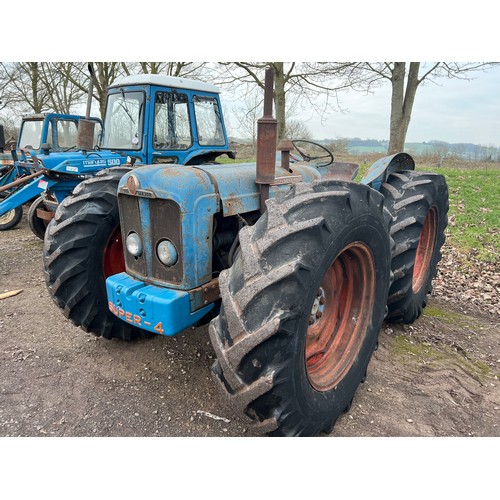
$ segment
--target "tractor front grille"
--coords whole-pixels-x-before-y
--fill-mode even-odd
[[[181,217],[180,207],[172,200],[153,198],[144,198],[120,193],[118,197],[120,209],[120,220],[124,245],[125,262],[128,273],[146,281],[161,281],[174,284],[182,284],[184,270],[183,263]],[[159,242],[164,239],[168,239],[173,243],[177,251],[178,259],[174,266],[167,267],[158,259],[156,249]],[[125,242],[127,235],[132,231],[136,232],[142,241],[143,249],[142,254],[138,257],[134,257],[126,249]]]

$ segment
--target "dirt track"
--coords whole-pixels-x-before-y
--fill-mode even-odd
[[[24,218],[16,230],[0,232],[0,292],[22,289],[21,294],[0,301],[0,436],[253,436],[247,422],[232,412],[212,381],[210,371],[214,356],[206,327],[186,331],[174,338],[156,337],[130,344],[99,339],[85,333],[68,322],[48,296],[41,267],[42,243],[30,231]],[[359,387],[350,412],[339,419],[331,436],[500,436],[500,318],[486,312],[462,310],[436,298],[431,298],[426,314],[411,326],[384,325],[380,335],[380,345],[369,366],[367,381]]]

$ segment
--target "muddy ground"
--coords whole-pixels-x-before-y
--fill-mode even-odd
[[[174,338],[157,337],[132,343],[99,339],[73,326],[62,314],[49,297],[43,277],[41,259],[43,243],[32,234],[25,218],[15,230],[0,233],[0,292],[22,289],[21,294],[0,301],[0,436],[254,436],[252,429],[244,419],[232,411],[212,381],[210,369],[215,358],[206,327],[186,331]],[[500,319],[495,294],[491,307],[479,301],[465,301],[459,287],[447,285],[446,275],[440,274],[437,288],[447,292],[431,298],[424,316],[411,326],[384,325],[380,333],[380,346],[371,361],[366,382],[360,386],[350,411],[339,419],[331,436],[466,436],[499,437],[500,433]]]

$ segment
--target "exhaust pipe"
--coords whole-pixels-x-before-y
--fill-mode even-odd
[[[265,75],[264,110],[264,116],[257,121],[257,141],[256,164],[256,183],[260,185],[260,210],[262,214],[266,211],[265,202],[269,196],[269,188],[275,179],[276,156],[277,136],[277,120],[272,116],[273,112],[273,101],[274,73],[272,69],[267,69]]]
[[[95,78],[93,69],[91,63],[88,64],[88,69],[90,76],[90,80],[88,92],[86,114],[84,119],[79,120],[77,144],[78,148],[84,151],[93,150],[95,122],[90,119],[91,106],[93,93],[94,81]]]

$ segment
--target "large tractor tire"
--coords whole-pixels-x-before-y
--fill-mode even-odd
[[[46,281],[51,296],[67,318],[87,332],[109,339],[114,338],[129,340],[142,336],[144,332],[120,320],[109,311],[105,283],[107,277],[125,270],[122,241],[120,230],[117,197],[117,188],[120,178],[131,169],[118,167],[101,171],[94,177],[79,184],[74,190],[72,195],[64,199],[58,207],[54,218],[48,225],[45,237],[43,258]]]
[[[436,276],[438,262],[441,258],[441,248],[445,240],[445,229],[447,225],[447,215],[449,206],[447,185],[444,176],[437,174],[413,171],[403,171],[389,176],[387,181],[380,190],[386,199],[386,206],[393,218],[390,230],[395,246],[391,267],[394,275],[394,279],[389,292],[387,321],[398,323],[412,323],[419,317],[427,302],[427,297],[432,289],[432,279]]]
[[[283,200],[267,200],[267,210],[254,226],[240,230],[240,250],[232,267],[222,272],[219,279],[222,301],[221,314],[210,323],[210,335],[217,357],[212,369],[216,380],[233,405],[254,422],[257,432],[274,436],[312,436],[331,431],[339,415],[349,409],[358,385],[364,381],[369,361],[378,343],[378,334],[384,319],[390,278],[391,241],[381,195],[367,186],[337,181],[324,181],[316,183],[296,185]]]
[[[0,216],[0,231],[8,230],[13,228],[18,225],[22,218],[23,214],[23,206],[19,206],[7,212]],[[0,193],[0,201],[6,197],[5,193]]]
[[[37,215],[37,209],[41,208],[45,209],[44,201],[42,197],[38,197],[30,206],[27,217],[29,226],[34,235],[43,240],[48,223]]]

